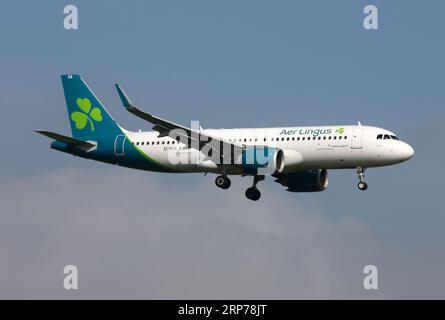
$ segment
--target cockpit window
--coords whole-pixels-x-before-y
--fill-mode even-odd
[[[385,134],[378,134],[377,139],[378,140],[383,140],[381,139],[388,140],[395,140],[399,141],[400,140],[397,136],[393,135]]]

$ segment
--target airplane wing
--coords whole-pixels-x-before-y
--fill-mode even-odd
[[[188,139],[192,143],[189,143],[190,147],[201,151],[204,146],[208,145],[212,150],[217,152],[223,157],[226,150],[231,150],[231,156],[230,163],[233,163],[234,158],[238,155],[245,149],[245,145],[238,145],[221,138],[202,133],[200,130],[198,131],[161,118],[145,112],[136,107],[131,101],[120,85],[115,85],[122,103],[127,111],[153,124],[154,124],[153,130],[158,131],[160,137],[168,136],[173,132],[173,136],[180,136]],[[229,163],[227,159],[223,159],[226,160],[219,163]]]

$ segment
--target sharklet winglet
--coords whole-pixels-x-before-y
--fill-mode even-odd
[[[129,98],[128,96],[119,84],[115,84],[116,89],[124,107],[128,109],[134,107],[133,103],[132,102]]]

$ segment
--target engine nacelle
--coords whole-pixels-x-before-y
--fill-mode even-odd
[[[264,175],[269,174],[279,174],[295,172],[303,161],[303,157],[300,152],[293,150],[272,148],[267,146],[255,146],[244,149],[238,163],[242,165],[244,172],[248,174],[260,174]]]
[[[289,173],[283,175],[278,177],[276,181],[282,185],[288,187],[287,191],[294,192],[317,192],[326,190],[328,186],[328,174],[327,170],[323,169],[314,169],[316,170],[311,170]]]
[[[276,172],[278,153],[278,149],[265,146],[254,146],[243,150],[240,158],[237,163],[242,165],[243,171],[247,174],[260,174],[264,175],[268,174],[272,174]]]
[[[303,161],[303,157],[301,153],[295,150],[281,149],[280,148],[277,152],[276,161],[276,172],[279,173],[288,173],[295,172],[298,168],[298,167]]]

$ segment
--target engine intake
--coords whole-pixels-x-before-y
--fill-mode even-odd
[[[254,146],[243,150],[240,161],[239,162],[242,166],[245,173],[250,174],[273,174],[276,170],[278,153],[278,149],[265,146]]]
[[[243,150],[240,161],[243,167],[244,172],[248,174],[281,174],[295,172],[303,161],[303,157],[300,152],[295,150],[279,149],[263,146],[254,146]]]
[[[298,166],[303,162],[303,157],[301,153],[295,150],[280,149],[277,151],[276,164],[276,171],[279,173],[289,173],[294,172],[298,170]]]

